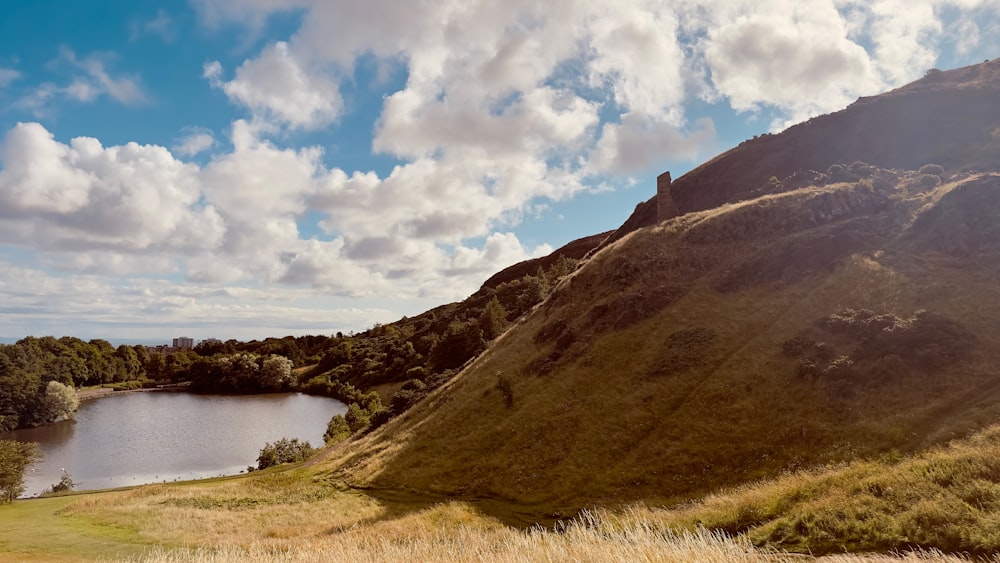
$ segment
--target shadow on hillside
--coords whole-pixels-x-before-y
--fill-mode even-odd
[[[567,521],[575,517],[578,512],[568,513],[546,511],[545,506],[527,506],[503,500],[488,498],[469,498],[458,496],[437,495],[394,489],[352,489],[357,493],[365,495],[379,503],[385,509],[380,515],[353,523],[349,528],[358,528],[375,524],[399,520],[450,502],[463,503],[483,516],[493,518],[507,526],[522,530],[540,527],[551,530],[557,528],[557,523]],[[327,531],[332,534],[347,531],[347,527],[337,526]]]

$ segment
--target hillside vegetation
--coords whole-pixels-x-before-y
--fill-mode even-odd
[[[986,426],[1000,414],[998,303],[994,296],[1000,241],[993,231],[1000,222],[1000,177],[988,174],[960,175],[943,183],[918,172],[887,171],[857,165],[865,173],[855,181],[805,187],[682,217],[631,234],[600,252],[556,288],[549,298],[452,382],[382,429],[335,452],[324,463],[331,477],[365,488],[420,491],[464,498],[496,498],[533,509],[537,515],[568,515],[593,504],[616,505],[641,500],[670,504],[800,468],[879,456],[889,451],[915,452]]]

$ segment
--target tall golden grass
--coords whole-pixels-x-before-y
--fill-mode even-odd
[[[764,563],[796,563],[812,558],[756,548],[744,539],[730,537],[722,533],[702,530],[675,533],[661,528],[651,521],[633,517],[613,517],[598,512],[586,513],[569,524],[554,531],[539,529],[519,531],[508,528],[483,529],[476,527],[440,528],[424,525],[413,526],[405,533],[391,534],[376,527],[368,527],[338,536],[331,536],[281,548],[266,545],[234,546],[180,550],[157,549],[145,555],[126,560],[141,563],[310,562],[350,561],[360,563],[405,562],[512,563],[565,562]],[[890,555],[836,555],[821,558],[830,563],[896,562],[929,562],[966,563],[969,558],[932,551],[916,551]],[[996,556],[985,561],[1000,561]]]

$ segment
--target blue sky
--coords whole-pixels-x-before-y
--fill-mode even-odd
[[[155,2],[37,0],[2,4],[0,17],[0,338],[47,334],[156,340],[182,335],[239,339],[358,330],[466,297],[495,271],[578,238],[620,226],[637,203],[653,195],[656,174],[669,169],[675,176],[756,134],[774,130],[919,78],[927,69],[969,65],[997,55],[1000,2],[983,0],[855,1],[837,0],[589,1],[429,2],[306,0],[202,0]]]

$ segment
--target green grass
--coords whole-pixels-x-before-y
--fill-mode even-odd
[[[150,547],[141,541],[136,529],[123,524],[106,524],[84,515],[69,515],[64,511],[80,497],[68,496],[64,497],[26,500],[0,506],[0,560],[29,561],[45,561],[90,559],[133,556],[144,552]]]
[[[683,530],[701,527],[745,535],[756,544],[818,554],[851,551],[882,551],[932,548],[950,552],[985,555],[1000,551],[1000,426],[993,426],[969,438],[913,457],[853,462],[847,465],[792,474],[771,481],[748,484],[732,491],[716,493],[683,509],[655,513],[661,524]]]
[[[877,456],[885,451],[917,452],[1000,420],[1000,390],[994,368],[1000,363],[999,305],[995,298],[996,261],[943,255],[906,234],[915,213],[929,211],[957,184],[948,184],[929,194],[900,195],[897,205],[811,227],[799,221],[773,231],[739,224],[757,218],[747,204],[687,217],[633,233],[600,252],[561,284],[550,298],[451,383],[369,437],[346,443],[318,466],[356,486],[418,491],[467,499],[489,498],[536,509],[539,517],[552,513],[570,514],[589,505],[653,500],[662,504],[688,501],[715,491],[802,468]],[[896,381],[856,381],[847,388],[797,376],[798,359],[784,356],[781,345],[823,318],[850,307],[908,318],[922,308],[962,323],[977,339],[969,356],[935,370],[913,369]],[[860,250],[809,270],[767,270],[773,264],[783,268],[782,253],[788,246],[801,250],[855,236],[859,228]],[[695,224],[705,233],[716,221],[729,232],[757,234],[739,245],[702,236],[695,242],[685,240],[686,229]],[[799,212],[800,196],[768,198],[768,206],[787,205],[784,214]],[[942,220],[959,223],[966,207],[959,198]],[[733,271],[747,274],[736,290],[720,289],[720,280],[732,279]],[[504,373],[511,402],[497,387],[497,372]],[[667,301],[650,297],[657,292],[670,293]],[[688,343],[684,335],[710,335]]]

